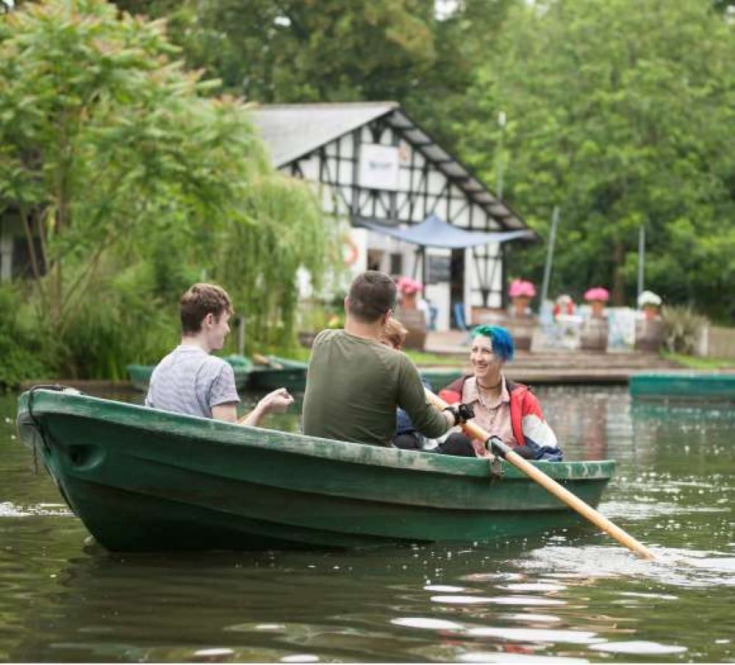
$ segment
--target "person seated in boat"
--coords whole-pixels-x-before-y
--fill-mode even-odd
[[[230,331],[229,322],[233,309],[230,297],[224,289],[214,284],[198,283],[188,289],[180,300],[180,315],[182,334],[180,345],[159,362],[152,374],[145,402],[146,406],[167,411],[236,423],[239,397],[236,389],[234,371],[231,365],[222,359],[209,354],[214,350],[222,349],[226,337]],[[257,426],[265,414],[284,412],[294,400],[285,388],[280,388],[263,397],[251,412],[240,420],[240,424]]]
[[[475,416],[473,421],[493,436],[498,436],[517,453],[527,459],[561,461],[563,456],[553,431],[544,418],[540,403],[527,386],[508,380],[503,373],[504,364],[512,359],[514,352],[513,336],[503,327],[482,325],[473,329],[470,359],[474,375],[462,377],[440,391],[439,395],[448,403],[465,403],[473,409]],[[488,456],[484,441],[472,441],[477,456]]]
[[[388,275],[377,271],[367,271],[354,278],[344,302],[346,315],[344,329],[321,331],[314,341],[307,377],[303,408],[303,430],[306,435],[384,446],[389,446],[396,429],[396,407],[403,408],[421,433],[431,438],[438,437],[454,425],[465,421],[468,415],[465,405],[455,405],[441,412],[427,402],[422,382],[417,369],[406,355],[380,343],[380,336],[386,322],[391,319],[396,300],[396,284]]]
[[[424,437],[414,426],[410,417],[404,410],[399,407],[396,414],[396,431],[391,443],[398,448],[412,450],[421,450],[461,456],[475,457],[475,451],[468,437],[450,435],[447,439],[438,441]],[[391,317],[386,322],[379,339],[381,343],[398,351],[402,351],[408,331],[404,325],[396,319]],[[426,389],[434,390],[429,382],[422,378],[422,382]]]

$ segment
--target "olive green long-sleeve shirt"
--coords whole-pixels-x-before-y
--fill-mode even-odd
[[[423,385],[416,367],[404,354],[381,344],[377,341],[358,337],[343,330],[324,330],[317,336],[312,348],[303,407],[303,430],[307,435],[387,446],[396,431],[396,406],[403,408],[411,418],[416,429],[428,437],[435,438],[446,432],[449,426],[444,415],[427,403]]]

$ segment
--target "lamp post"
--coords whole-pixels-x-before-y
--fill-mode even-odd
[[[638,258],[638,263],[637,296],[639,298],[644,289],[644,276],[645,254],[645,246],[646,242],[645,235],[645,226],[641,225],[639,229]]]
[[[501,110],[498,115],[498,123],[500,130],[497,148],[497,154],[496,158],[497,162],[497,197],[499,201],[502,201],[503,195],[503,148],[504,134],[506,122],[506,116],[505,112]]]

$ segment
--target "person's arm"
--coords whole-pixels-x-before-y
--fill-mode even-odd
[[[235,423],[237,422],[237,403],[233,402],[221,404],[211,407],[212,415],[212,419]]]
[[[269,413],[283,413],[295,401],[285,388],[280,388],[268,394],[259,401],[254,409],[239,420],[237,420],[238,424],[252,426],[258,426],[262,418]]]
[[[399,406],[405,410],[410,417],[416,430],[430,438],[436,438],[442,435],[455,424],[455,415],[450,411],[439,411],[427,402],[422,381],[417,369],[407,357],[403,356],[399,372],[398,399]]]
[[[555,461],[562,461],[564,452],[559,448],[556,436],[552,429],[548,424],[543,414],[540,403],[533,393],[528,392],[524,397],[523,403],[522,428],[526,446],[533,450],[536,460]]]

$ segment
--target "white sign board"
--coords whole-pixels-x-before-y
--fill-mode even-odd
[[[399,180],[399,152],[397,147],[372,144],[362,144],[360,148],[359,173],[359,184],[362,188],[397,191]]]

